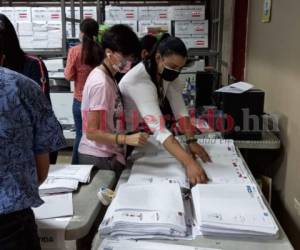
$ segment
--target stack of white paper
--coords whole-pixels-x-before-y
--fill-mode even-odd
[[[212,185],[197,185],[192,188],[192,196],[195,212],[195,216],[200,230],[204,235],[241,236],[268,238],[277,238],[278,228],[271,214],[265,205],[260,195],[255,186],[247,185]]]
[[[181,238],[185,237],[187,233],[183,201],[180,186],[176,184],[163,183],[143,185],[133,185],[125,183],[125,184],[120,185],[116,196],[109,207],[107,212],[99,228],[100,234],[102,236],[109,236],[134,239],[145,238]]]
[[[67,194],[62,194],[50,195],[42,197],[43,201],[44,199],[44,204],[37,208],[33,208],[34,213],[36,219],[44,219],[61,217],[72,216],[73,214],[73,208],[72,193],[65,193]]]
[[[216,249],[199,247],[199,246],[195,247],[189,246],[162,243],[145,241],[122,240],[121,240],[104,239],[98,250],[151,250],[168,250],[172,249],[173,250],[218,250]]]
[[[185,168],[180,164],[180,162],[173,157],[162,157],[158,156],[156,157],[144,156],[135,161],[132,168],[128,183],[135,184],[142,184],[164,182],[177,183],[183,188],[189,189],[190,187]]]
[[[246,169],[242,163],[241,161],[233,159],[231,164],[224,164],[211,162],[207,163],[202,163],[202,165],[206,173],[209,180],[209,184],[253,184],[251,179]]]
[[[48,172],[48,177],[59,179],[67,179],[76,180],[82,183],[88,183],[90,179],[90,176],[93,165],[75,165],[61,164],[57,164],[55,165],[50,165],[49,174]]]
[[[48,194],[61,193],[72,192],[76,190],[77,190],[79,182],[77,181],[79,180],[71,179],[59,179],[51,177],[48,177],[39,188],[39,192],[41,196],[48,195]]]

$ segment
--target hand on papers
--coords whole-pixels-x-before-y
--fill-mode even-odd
[[[208,182],[208,178],[204,170],[200,164],[194,160],[192,162],[186,166],[187,168],[187,175],[189,180],[192,185],[194,185],[198,183],[206,183]]]
[[[197,156],[201,158],[201,159],[204,163],[207,162],[211,162],[211,159],[209,155],[204,148],[200,144],[196,143],[192,143],[188,145],[189,150],[191,154],[192,154],[195,159]]]
[[[131,134],[133,135],[126,136],[126,143],[127,145],[136,146],[142,146],[146,144],[148,140],[149,136],[147,133],[138,132],[140,133]]]

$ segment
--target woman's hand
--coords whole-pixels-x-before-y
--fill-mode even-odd
[[[199,163],[194,160],[193,160],[188,164],[186,166],[187,174],[189,181],[192,185],[196,185],[198,183],[206,183],[208,182],[208,178],[205,172],[200,163]]]
[[[206,151],[201,145],[196,142],[194,143],[192,143],[188,144],[188,148],[190,152],[193,156],[195,159],[197,156],[200,157],[203,162],[211,162],[211,159],[209,155]]]
[[[147,133],[144,133],[140,132],[131,135],[127,135],[125,138],[125,144],[133,146],[142,146],[146,144],[148,140],[149,136]]]

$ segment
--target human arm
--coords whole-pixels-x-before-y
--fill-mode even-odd
[[[178,78],[171,83],[170,83],[166,94],[171,106],[173,112],[175,116],[175,118],[178,122],[181,130],[185,136],[188,143],[188,148],[190,152],[196,159],[196,156],[200,157],[203,162],[207,162],[211,160],[209,155],[203,147],[195,141],[195,132],[196,128],[192,124],[186,107],[183,100],[182,95],[182,89],[181,84]]]
[[[77,58],[77,54],[76,53],[75,48],[71,48],[68,53],[68,55],[65,69],[64,70],[65,79],[70,81],[75,79],[76,71],[76,66],[75,68]]]
[[[153,83],[149,82],[145,82],[144,84],[142,83],[134,85],[128,84],[123,83],[123,91],[126,92],[126,97],[132,99],[136,105],[139,112],[145,121],[149,128],[153,133],[154,138],[158,141],[163,144],[167,151],[171,153],[186,169],[187,173],[189,179],[192,184],[201,183],[207,183],[207,178],[205,172],[200,164],[201,163],[196,162],[190,154],[185,151],[168,129],[164,126],[164,119],[161,112],[159,107],[157,94],[156,89]],[[126,85],[126,91],[124,88]]]
[[[38,183],[41,184],[46,180],[48,174],[49,168],[49,153],[45,153],[43,154],[39,154],[35,155],[36,167],[37,171]]]

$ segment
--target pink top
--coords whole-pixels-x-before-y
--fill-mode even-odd
[[[74,98],[79,101],[81,102],[82,100],[82,94],[85,83],[88,76],[92,70],[93,68],[90,66],[82,63],[81,60],[81,51],[82,47],[80,43],[79,45],[76,46],[71,48],[68,53],[67,63],[66,67],[64,71],[65,77],[68,80],[74,80],[75,82],[75,87]]]
[[[124,152],[124,148],[115,144],[102,144],[94,141],[88,140],[86,136],[87,118],[87,113],[90,111],[102,111],[101,117],[103,122],[100,125],[100,129],[106,132],[113,133],[124,133],[125,129],[122,124],[123,112],[123,108],[120,96],[119,97],[115,82],[99,68],[95,68],[89,75],[84,88],[81,108],[83,121],[83,134],[78,150],[80,153],[99,157],[111,157],[115,155],[117,156],[117,160],[123,164],[125,164]]]

